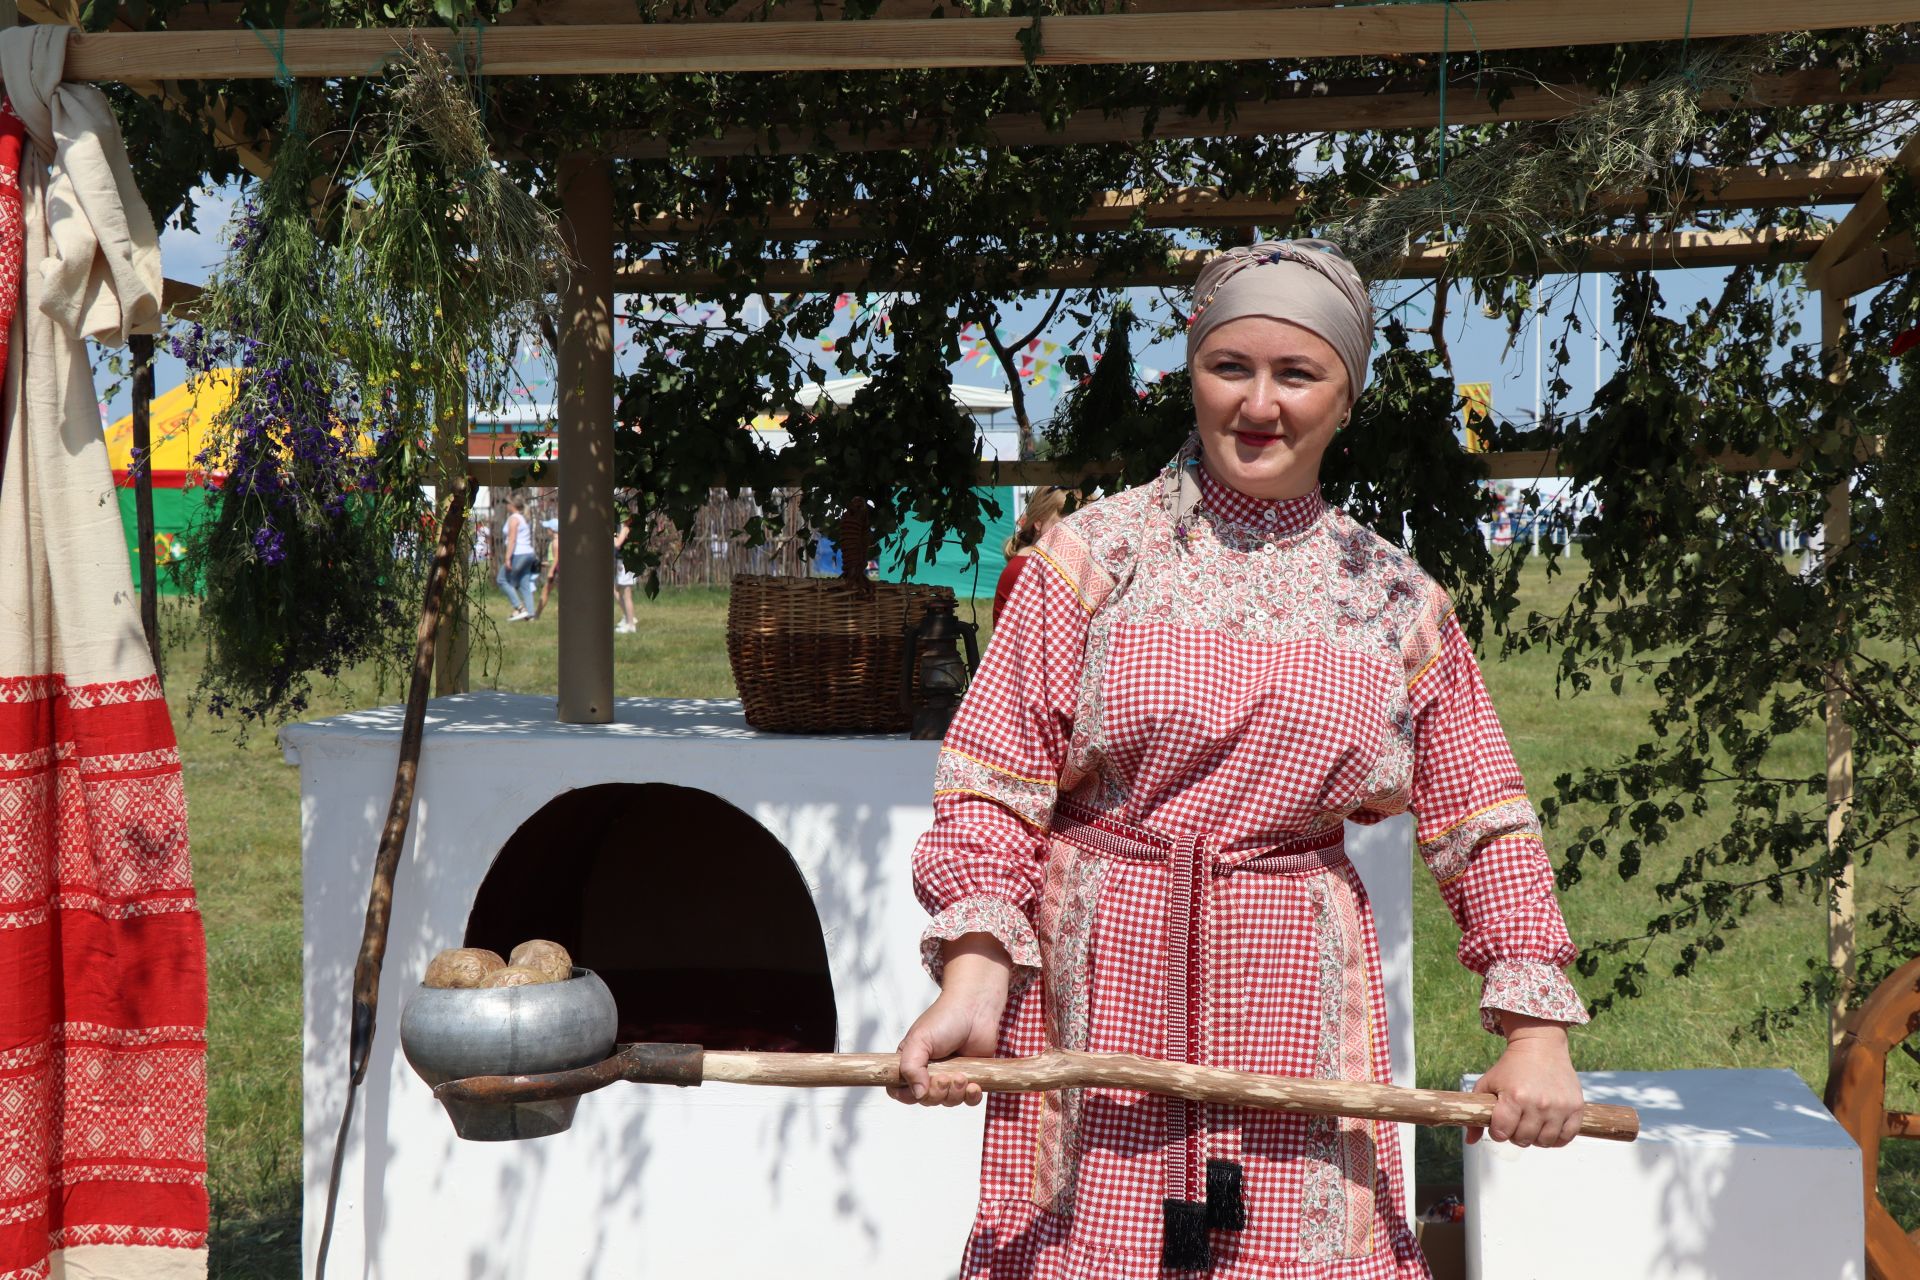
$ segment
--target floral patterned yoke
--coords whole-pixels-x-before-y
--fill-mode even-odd
[[[1484,977],[1482,1015],[1492,1031],[1502,1010],[1575,1024],[1587,1018],[1562,971],[1575,954],[1553,895],[1551,868],[1520,776],[1446,596],[1402,553],[1311,495],[1279,503],[1248,499],[1180,459],[1159,481],[1088,506],[1052,529],[1015,587],[979,675],[946,737],[935,781],[935,821],[915,853],[916,890],[934,917],[922,945],[937,979],[941,941],[980,931],[999,938],[1017,966],[998,1051],[1013,1057],[1055,1047],[1142,1054],[1291,1076],[1386,1081],[1389,1061],[1379,956],[1368,897],[1342,849],[1342,825],[1413,811],[1419,848],[1463,934],[1460,959]],[[1291,1280],[1427,1275],[1401,1212],[1399,1150],[1387,1125],[1182,1103],[1115,1089],[989,1098],[980,1208],[961,1274],[971,1280],[1088,1277],[1154,1278],[1181,1271]]]

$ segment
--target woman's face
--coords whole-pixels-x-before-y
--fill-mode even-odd
[[[1296,324],[1264,317],[1244,317],[1221,324],[1206,335],[1190,368],[1197,429],[1204,447],[1203,464],[1215,479],[1251,497],[1283,500],[1304,495],[1317,487],[1321,458],[1349,411],[1349,377],[1337,353],[1324,339]]]

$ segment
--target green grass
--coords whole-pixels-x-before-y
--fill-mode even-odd
[[[300,904],[298,776],[281,762],[271,734],[256,733],[241,744],[208,717],[183,715],[198,655],[175,650],[168,671],[192,814],[199,890],[208,926],[212,991],[209,1152],[214,1210],[212,1276],[254,1279],[298,1275],[300,1144]],[[1822,909],[1805,900],[1760,913],[1689,979],[1656,981],[1649,992],[1574,1037],[1576,1065],[1586,1070],[1788,1066],[1819,1091],[1827,1074],[1824,1026],[1810,1023],[1771,1044],[1729,1037],[1761,1005],[1789,1000],[1810,959],[1824,954]],[[1535,797],[1543,796],[1558,773],[1612,760],[1638,742],[1651,696],[1637,690],[1556,698],[1551,656],[1533,654],[1486,665],[1486,679]],[[735,696],[724,652],[725,591],[695,588],[637,603],[639,633],[614,637],[619,695]],[[1416,877],[1416,981],[1418,1074],[1423,1085],[1452,1088],[1461,1073],[1489,1066],[1499,1046],[1478,1027],[1476,982],[1453,958],[1458,934],[1426,876]],[[490,591],[481,635],[491,637],[473,665],[473,686],[550,693],[556,680],[555,617],[506,626],[500,594]],[[1653,854],[1637,879],[1623,883],[1603,864],[1562,898],[1575,939],[1633,934],[1653,912],[1662,859]],[[1901,1148],[1882,1163],[1887,1195],[1904,1222],[1920,1222],[1920,1164]],[[1458,1134],[1422,1130],[1418,1170],[1425,1181],[1455,1181],[1459,1166]],[[357,674],[315,699],[314,715],[399,698]],[[1565,596],[1567,579],[1548,582],[1536,571],[1527,581],[1526,604],[1544,609]],[[1675,829],[1675,848],[1716,833],[1712,814]],[[1816,769],[1823,752],[1817,736],[1788,745],[1795,764]],[[1895,1105],[1914,1106],[1913,1072],[1896,1061]],[[1890,860],[1874,864],[1873,874],[1912,877],[1913,869]],[[1671,960],[1671,947],[1654,946],[1648,958],[1656,977]],[[1871,878],[1861,889],[1864,910],[1875,897]]]

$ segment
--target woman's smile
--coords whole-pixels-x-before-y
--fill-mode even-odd
[[[1286,438],[1283,433],[1236,429],[1233,434],[1239,443],[1254,449],[1265,449],[1285,442]]]

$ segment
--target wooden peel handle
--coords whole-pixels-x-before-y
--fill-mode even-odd
[[[1490,1096],[1355,1082],[1297,1079],[1161,1061],[1137,1056],[1054,1050],[1029,1058],[954,1058],[938,1064],[961,1072],[987,1092],[1021,1093],[1092,1087],[1131,1089],[1200,1102],[1436,1126],[1487,1127],[1495,1104]],[[795,1087],[895,1086],[900,1083],[898,1054],[856,1054],[702,1051],[698,1045],[634,1044],[598,1064],[544,1075],[475,1077],[439,1084],[433,1092],[443,1101],[504,1104],[576,1096],[618,1081],[688,1085],[712,1082]],[[1583,1136],[1632,1142],[1640,1131],[1637,1111],[1623,1105],[1587,1104],[1579,1131]]]
[[[987,1092],[1020,1093],[1091,1087],[1132,1089],[1201,1102],[1247,1106],[1304,1114],[1333,1115],[1435,1126],[1487,1127],[1495,1104],[1492,1096],[1357,1082],[1297,1079],[1155,1060],[1138,1056],[1053,1050],[1030,1058],[954,1058],[938,1065],[961,1072]],[[706,1051],[701,1075],[705,1081],[808,1087],[898,1085],[898,1054],[818,1054]],[[1581,1135],[1616,1141],[1633,1141],[1639,1133],[1639,1117],[1632,1107],[1590,1103],[1583,1108]]]

